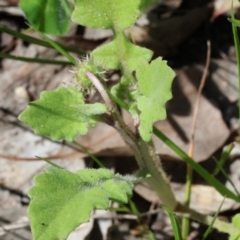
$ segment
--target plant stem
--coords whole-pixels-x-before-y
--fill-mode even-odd
[[[193,170],[190,164],[187,164],[187,170],[186,181],[186,185],[184,205],[189,207],[190,206],[191,196],[192,179],[193,175]],[[184,217],[182,220],[182,235],[183,239],[187,239],[188,233],[189,235],[190,221],[188,217]]]
[[[205,82],[207,78],[207,75],[210,63],[211,51],[211,46],[210,41],[207,41],[207,51],[206,62],[202,77],[200,83],[194,108],[194,110],[191,129],[191,138],[188,153],[189,157],[193,157],[194,153],[194,147],[195,135],[197,120],[200,103],[200,99],[201,95]],[[190,164],[187,164],[186,186],[184,203],[186,206],[190,206],[191,196],[192,179],[193,175],[193,170]],[[182,221],[182,233],[183,239],[186,239],[189,233],[190,223],[189,218],[184,217]]]
[[[162,167],[161,161],[158,155],[155,150],[154,146],[152,142],[148,143],[144,142],[143,140],[139,140],[139,146],[141,153],[144,158],[145,167],[151,176],[150,178],[146,178],[145,180],[153,189],[158,195],[161,199],[162,203],[166,205],[172,210],[176,209],[178,203],[173,193],[166,175]]]
[[[150,178],[146,178],[146,182],[157,192],[162,202],[173,210],[177,207],[177,202],[172,191],[169,183],[165,173],[162,168],[159,156],[157,155],[152,142],[148,143],[148,144],[134,134],[130,128],[124,123],[115,104],[111,99],[101,82],[95,75],[88,71],[87,70],[86,75],[89,79],[94,85],[100,93],[113,117],[115,123],[114,127],[118,130],[121,135],[126,143],[130,146],[134,154],[139,165],[140,169],[145,169],[151,176]]]
[[[99,90],[101,95],[103,99],[107,101],[106,105],[110,106],[112,116],[115,122],[114,127],[118,130],[125,141],[131,148],[135,156],[139,166],[141,170],[147,170],[151,177],[144,179],[156,192],[164,205],[168,206],[172,210],[176,212],[182,213],[186,216],[205,224],[208,225],[212,224],[213,220],[213,217],[204,215],[195,211],[187,206],[182,205],[181,203],[177,202],[174,195],[172,191],[168,180],[165,173],[162,168],[159,156],[157,155],[152,142],[148,143],[145,142],[136,135],[123,121],[114,102],[113,102],[99,79],[90,72],[87,72],[86,75],[89,79],[95,86]],[[240,235],[240,230],[235,228],[233,225],[216,219],[213,226],[220,231],[231,234],[235,233]]]
[[[104,87],[100,80],[91,72],[90,71],[86,71],[85,75],[86,75],[89,80],[91,81],[98,91],[102,97],[106,105],[109,112],[110,112],[114,111],[115,107],[115,105],[112,101]]]
[[[234,193],[227,188],[217,179],[206,171],[202,166],[197,163],[191,158],[181,149],[173,142],[162,132],[156,128],[154,126],[153,129],[153,133],[160,139],[168,146],[182,159],[187,163],[191,165],[194,170],[195,171],[201,176],[222,195],[235,200],[235,201],[240,202],[240,198]]]

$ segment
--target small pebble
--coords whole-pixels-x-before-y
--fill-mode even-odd
[[[15,96],[26,101],[29,101],[30,99],[29,93],[28,92],[25,87],[21,86],[19,86],[15,88],[14,92]]]

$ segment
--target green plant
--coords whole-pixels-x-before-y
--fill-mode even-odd
[[[166,118],[165,104],[171,97],[171,84],[174,77],[174,72],[161,57],[151,61],[153,51],[135,45],[125,36],[124,29],[131,27],[148,5],[148,1],[133,0],[131,1],[103,0],[93,1],[75,0],[71,19],[78,24],[95,28],[103,28],[112,29],[114,37],[111,42],[94,50],[89,57],[78,62],[69,54],[67,49],[42,35],[48,43],[64,55],[75,66],[76,80],[75,87],[65,88],[61,87],[53,91],[46,91],[42,93],[39,100],[30,103],[25,111],[19,115],[19,119],[32,127],[36,134],[47,136],[54,140],[62,140],[73,141],[78,134],[88,134],[88,126],[94,126],[99,120],[118,130],[127,144],[131,147],[139,166],[138,176],[122,176],[118,174],[112,174],[109,170],[103,169],[95,170],[91,169],[81,170],[73,173],[56,166],[45,170],[46,172],[35,177],[35,186],[28,191],[31,198],[28,214],[31,220],[31,225],[34,238],[38,240],[53,239],[66,239],[70,232],[81,223],[88,221],[90,213],[95,208],[107,209],[109,200],[126,203],[131,195],[133,184],[138,181],[145,181],[157,192],[170,216],[177,233],[175,238],[180,239],[178,223],[171,212],[179,212],[206,224],[211,225],[221,231],[228,233],[235,239],[240,235],[239,224],[234,222],[230,224],[196,212],[188,207],[183,205],[176,200],[151,139],[153,132],[166,143],[224,196],[240,201],[239,197],[229,190],[181,150],[157,129],[152,126],[157,121]],[[42,0],[31,4],[26,0],[21,0],[20,4],[30,22],[37,31],[54,34],[62,34],[67,31],[72,5],[67,1],[51,1]],[[109,69],[121,70],[122,80],[111,89],[106,88],[104,72]],[[132,116],[135,126],[135,131],[131,130],[123,121],[117,108],[117,104],[126,109]],[[92,88],[97,89],[105,103],[86,103],[87,97]],[[48,21],[39,21],[39,14],[43,14]],[[50,15],[55,9],[59,9],[59,14]]]

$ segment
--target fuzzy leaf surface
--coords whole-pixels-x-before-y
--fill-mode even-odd
[[[97,0],[99,1],[91,0],[75,0],[75,8],[72,14],[72,21],[81,25],[90,27],[95,28],[100,28],[113,29],[115,26],[119,29],[124,29],[134,24],[138,18],[140,14],[138,7],[140,3],[140,0],[120,0],[122,1],[116,0]]]
[[[20,114],[19,119],[23,122],[27,124],[32,127],[35,133],[40,135],[49,136],[52,140],[56,140],[65,139],[68,141],[73,141],[75,137],[79,134],[87,134],[88,130],[88,126],[95,126],[97,119],[97,115],[100,114],[105,113],[107,110],[104,104],[99,103],[91,104],[85,104],[83,98],[82,94],[75,88],[68,88],[60,87],[53,91],[46,91],[41,93],[39,100],[29,103],[28,107]]]
[[[34,180],[35,186],[31,188],[27,195],[32,199],[28,210],[28,214],[30,218],[32,231],[35,240],[45,240],[66,239],[70,233],[72,231],[81,224],[88,221],[92,210],[97,209],[107,209],[110,198],[120,202],[126,203],[132,192],[133,185],[131,181],[126,181],[124,177],[118,174],[114,175],[110,170],[104,169],[86,169],[78,171],[74,173],[68,171],[64,169],[54,168],[47,168],[43,174],[36,176]]]
[[[137,70],[136,74],[142,95],[137,100],[138,109],[141,111],[140,116],[140,123],[139,130],[140,134],[144,141],[150,141],[152,132],[153,123],[159,120],[165,119],[166,117],[165,103],[172,97],[171,86],[175,73],[167,64],[165,60],[164,62],[161,58],[157,58],[149,64],[146,64]]]
[[[122,36],[117,36],[113,41],[109,43],[95,49],[92,53],[93,59],[100,63],[103,68],[110,69],[121,69],[121,64],[123,63],[127,65],[129,69],[131,71],[135,71],[138,67],[147,62],[152,58],[153,53],[151,50],[141,47],[135,45],[130,42],[126,37]],[[124,40],[120,38],[125,38]]]
[[[43,33],[55,35],[61,35],[65,33],[69,30],[70,24],[70,18],[72,10],[70,4],[68,0],[41,0],[33,1],[25,0],[21,0],[19,4],[26,16],[29,21],[33,26],[37,30]]]

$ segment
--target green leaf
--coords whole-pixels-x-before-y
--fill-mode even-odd
[[[46,34],[61,35],[65,33],[69,30],[70,24],[71,7],[68,0],[41,0],[33,1],[25,0],[21,0],[19,4],[26,16],[29,21],[33,26],[37,30]]]
[[[229,239],[230,240],[240,240],[240,235],[238,234],[232,234]]]
[[[96,115],[104,113],[107,111],[105,105],[99,103],[91,104],[85,104],[83,98],[82,94],[75,88],[67,88],[61,87],[53,91],[46,91],[41,93],[39,100],[30,103],[25,111],[20,114],[19,119],[23,122],[27,124],[32,127],[35,133],[40,135],[49,136],[52,140],[56,140],[65,139],[68,141],[72,141],[79,134],[87,134],[89,125],[95,126],[97,120]]]
[[[240,214],[236,214],[233,218],[232,221],[233,225],[237,228],[240,229]]]
[[[232,222],[235,228],[236,227],[238,229],[240,229],[240,214],[237,214],[233,217]],[[240,240],[240,234],[232,234],[229,240]]]
[[[113,174],[110,170],[104,169],[95,170],[93,169],[86,169],[78,171],[75,174],[64,169],[54,168],[48,168],[46,172],[35,177],[34,181],[35,185],[28,193],[29,197],[32,199],[28,210],[28,212],[31,222],[32,233],[35,240],[45,240],[66,239],[70,233],[72,231],[80,224],[88,221],[92,210],[97,209],[107,209],[109,204],[109,200],[113,199],[120,202],[126,203],[132,192],[133,184],[129,181],[127,182],[123,176]]]
[[[120,0],[122,1],[116,0],[97,0],[99,1],[91,0],[75,0],[75,8],[72,14],[72,21],[85,26],[96,28],[114,28],[123,29],[128,27],[134,24],[138,18],[140,14],[138,7],[140,3],[140,0]]]
[[[153,123],[159,120],[166,118],[165,103],[172,97],[171,90],[171,86],[173,79],[175,75],[174,71],[167,65],[166,61],[163,61],[160,57],[148,64],[146,64],[137,70],[136,74],[139,84],[140,89],[143,95],[138,98],[138,107],[141,112],[140,117],[140,123],[139,130],[140,134],[144,141],[150,141],[152,133]]]
[[[122,69],[121,63],[124,62],[131,72],[135,70],[143,64],[144,64],[149,61],[152,57],[153,53],[151,50],[141,47],[135,45],[130,42],[126,37],[122,35],[118,35],[113,41],[109,43],[95,49],[92,53],[93,58],[97,61],[95,62],[101,63],[102,68],[113,69]]]

